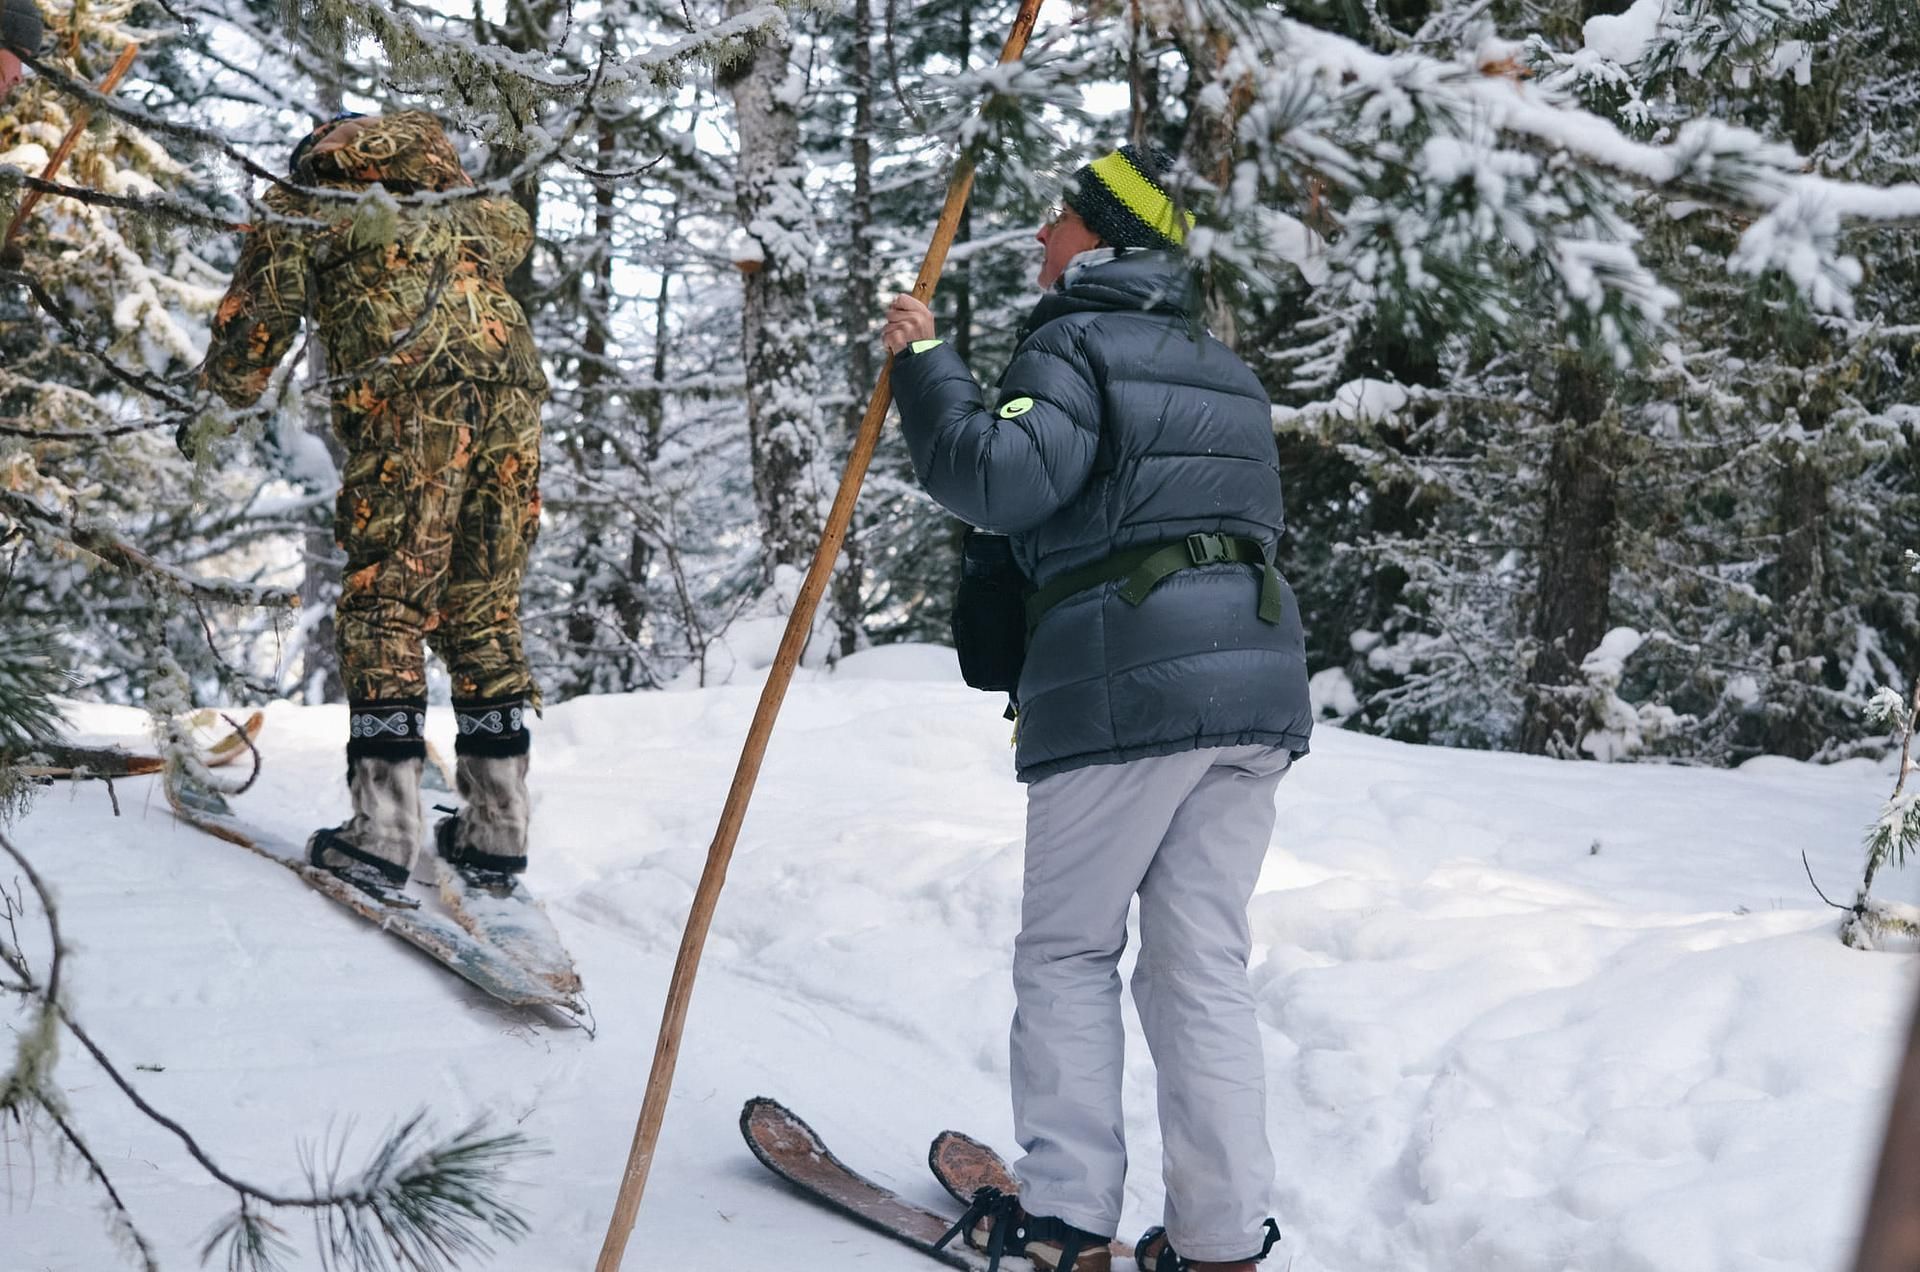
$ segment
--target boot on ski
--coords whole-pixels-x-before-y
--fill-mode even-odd
[[[437,823],[434,834],[436,851],[472,885],[502,895],[512,891],[518,875],[525,871],[530,805],[527,787],[528,754],[511,755],[459,754],[456,764],[456,783],[466,806]]]
[[[1111,1272],[1110,1238],[1080,1229],[1056,1218],[1029,1215],[1021,1208],[1018,1198],[988,1185],[978,1190],[966,1211],[934,1248],[942,1249],[956,1236],[962,1236],[970,1247],[987,1255],[990,1272],[998,1272],[1003,1256],[1024,1256],[1039,1272]]]
[[[1146,1232],[1135,1247],[1136,1266],[1140,1272],[1255,1272],[1256,1266],[1280,1239],[1277,1224],[1270,1218],[1266,1223],[1264,1244],[1259,1253],[1246,1259],[1225,1261],[1203,1261],[1183,1259],[1172,1247],[1164,1228],[1156,1226]]]
[[[326,870],[390,905],[413,905],[403,894],[425,826],[419,798],[423,761],[416,757],[393,758],[364,754],[349,759],[348,783],[353,812],[345,824],[316,831],[307,842],[307,862]]]

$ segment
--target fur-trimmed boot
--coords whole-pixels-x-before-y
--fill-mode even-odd
[[[934,1247],[941,1250],[957,1236],[962,1236],[970,1247],[987,1255],[990,1272],[996,1272],[1005,1256],[1022,1256],[1041,1272],[1111,1272],[1110,1237],[1082,1230],[1056,1218],[1029,1216],[1021,1207],[1017,1198],[988,1185],[977,1190],[969,1208]]]
[[[1281,1238],[1275,1220],[1267,1219],[1263,1245],[1258,1253],[1245,1259],[1225,1261],[1204,1261],[1183,1259],[1172,1247],[1164,1228],[1156,1226],[1147,1231],[1136,1246],[1136,1265],[1141,1272],[1256,1272],[1256,1267]]]
[[[435,845],[440,856],[463,873],[469,882],[499,891],[512,890],[514,876],[526,870],[530,803],[527,785],[530,739],[526,721],[531,711],[520,697],[494,699],[455,699],[456,739],[456,785],[465,807],[436,824]]]
[[[441,857],[471,876],[512,875],[526,870],[530,802],[526,780],[529,764],[528,754],[501,756],[460,754],[456,763],[456,784],[466,806],[435,825],[435,846]],[[489,883],[505,883],[509,880],[491,879]]]
[[[420,799],[423,760],[418,757],[393,758],[377,755],[358,755],[349,760],[348,782],[353,812],[345,824],[316,831],[308,841],[308,862],[337,874],[377,895],[382,885],[394,889],[405,888],[425,828]]]

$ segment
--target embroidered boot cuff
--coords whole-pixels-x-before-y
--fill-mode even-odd
[[[425,757],[424,727],[426,710],[425,698],[416,699],[367,701],[350,703],[350,734],[347,749],[349,761],[362,756],[376,756],[389,759]]]
[[[526,754],[530,746],[530,736],[526,727],[529,709],[520,697],[490,700],[455,700],[454,705],[458,734],[455,745],[456,753],[464,755],[511,756]]]

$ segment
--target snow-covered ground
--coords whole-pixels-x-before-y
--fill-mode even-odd
[[[1300,1272],[1739,1272],[1838,1269],[1849,1252],[1914,978],[1911,958],[1846,950],[1802,873],[1802,850],[1829,891],[1848,895],[1887,771],[1861,761],[1825,768],[1762,759],[1733,772],[1568,763],[1413,747],[1326,730],[1281,789],[1279,825],[1253,910],[1285,1242],[1273,1266]],[[597,1039],[504,1009],[300,886],[282,869],[173,823],[150,779],[119,783],[120,818],[99,785],[52,789],[10,833],[58,888],[77,1011],[159,1107],[188,1124],[227,1168],[262,1184],[299,1187],[296,1147],[355,1122],[360,1147],[391,1119],[429,1105],[446,1128],[486,1111],[542,1140],[550,1154],[519,1169],[535,1235],[490,1265],[525,1272],[577,1272],[593,1265],[633,1129],[673,952],[757,690],[751,686],[575,701],[549,710],[536,735],[536,853],[532,876],[578,960],[600,1025]],[[1011,1147],[1004,1047],[1024,808],[996,701],[958,685],[946,651],[888,648],[796,683],[774,740],[706,954],[666,1130],[627,1262],[630,1268],[849,1270],[930,1266],[911,1252],[813,1209],[772,1180],[741,1147],[735,1120],[747,1096],[773,1094],[808,1118],[844,1159],[929,1205],[942,1201],[922,1166],[929,1137],[951,1125]],[[68,1045],[59,1068],[76,1116],[168,1268],[187,1268],[229,1200]],[[101,1272],[121,1265],[85,1176],[12,1138],[0,1153],[0,1266],[11,1272]],[[335,818],[343,805],[343,708],[270,710],[264,775],[242,813],[292,835]],[[1160,1195],[1149,1061],[1135,1040],[1126,1083],[1134,1161],[1123,1236],[1154,1221]],[[141,740],[137,712],[80,707],[75,722],[94,735]],[[1920,881],[1893,873],[1884,895],[1912,901]]]

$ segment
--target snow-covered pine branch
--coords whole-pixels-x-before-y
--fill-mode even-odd
[[[1867,861],[1852,909],[1841,930],[1842,941],[1861,949],[1882,948],[1890,938],[1920,939],[1920,915],[1913,908],[1877,900],[1870,895],[1877,875],[1885,866],[1905,866],[1908,857],[1920,849],[1920,786],[1908,787],[1916,768],[1913,745],[1916,728],[1920,728],[1920,686],[1910,701],[1895,689],[1883,686],[1873,699],[1868,710],[1868,723],[1891,729],[1900,740],[1899,763],[1894,787],[1869,829],[1866,841]]]
[[[450,26],[445,16],[422,6],[354,0],[317,0],[310,15],[314,26],[331,30],[342,47],[355,37],[366,36],[380,47],[401,90],[446,95],[492,139],[512,141],[528,130],[539,131],[543,105],[556,101],[578,100],[593,92],[667,88],[677,83],[689,63],[729,64],[746,55],[758,42],[786,29],[785,8],[775,4],[745,5],[709,26],[618,57],[597,59],[581,48],[571,9],[552,12],[543,47],[522,50],[474,38],[470,31]]]
[[[1214,0],[1198,9],[1235,43],[1201,97],[1202,108],[1229,116],[1238,155],[1225,182],[1210,177],[1203,156],[1188,153],[1188,191],[1203,221],[1195,252],[1255,286],[1273,286],[1293,269],[1324,271],[1331,286],[1410,317],[1422,331],[1452,322],[1503,324],[1517,315],[1507,296],[1517,290],[1555,295],[1557,316],[1570,331],[1620,359],[1662,332],[1679,297],[1642,258],[1631,204],[1651,193],[1674,207],[1710,207],[1749,223],[1723,261],[1730,274],[1785,276],[1818,309],[1849,313],[1862,270],[1842,246],[1847,224],[1902,225],[1920,222],[1920,184],[1874,185],[1811,174],[1789,145],[1708,117],[1683,122],[1669,141],[1639,141],[1588,109],[1563,82],[1526,80],[1529,46],[1483,33],[1445,57],[1405,51],[1386,53],[1265,10]],[[1325,223],[1309,235],[1275,207],[1318,206]]]

